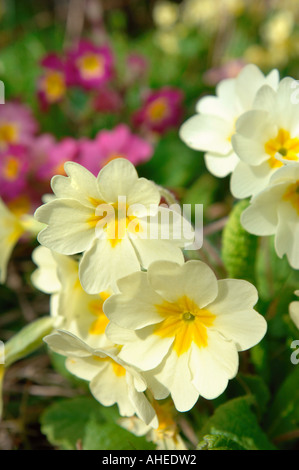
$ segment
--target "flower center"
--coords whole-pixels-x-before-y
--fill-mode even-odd
[[[136,234],[142,230],[139,220],[136,216],[128,215],[128,211],[129,209],[125,202],[120,201],[116,203],[108,204],[104,202],[98,202],[95,213],[87,221],[89,225],[97,230],[106,232],[107,238],[114,249],[125,237],[127,233]]]
[[[78,59],[77,63],[81,74],[84,79],[89,79],[98,78],[102,76],[104,72],[104,61],[102,57],[97,54],[93,53],[87,53]]]
[[[177,354],[179,356],[188,351],[194,342],[200,349],[208,346],[208,338],[207,329],[213,325],[216,316],[208,310],[199,308],[194,301],[185,296],[184,296],[173,303],[165,301],[160,305],[155,306],[157,311],[164,319],[161,323],[157,324],[153,332],[163,338],[175,337],[172,347]]]
[[[296,181],[296,182],[288,186],[282,198],[285,201],[291,203],[294,208],[297,212],[298,216],[299,214],[299,181]]]
[[[147,109],[147,114],[149,118],[152,122],[159,122],[169,115],[169,106],[167,100],[164,98],[158,98],[150,104],[149,105]]]
[[[0,124],[0,146],[4,146],[5,147],[8,145],[16,143],[18,139],[18,132],[17,127],[15,124],[9,123],[2,123],[4,124]]]
[[[292,138],[288,130],[280,129],[277,135],[274,139],[270,139],[265,145],[265,151],[270,157],[268,161],[269,165],[272,169],[276,169],[283,166],[283,162],[282,162],[276,158],[277,153],[281,157],[287,160],[298,161],[299,155],[299,139],[296,137]]]
[[[8,156],[5,161],[4,164],[2,171],[3,176],[6,180],[11,182],[15,181],[18,177],[20,173],[20,161],[16,158],[12,156]]]
[[[89,329],[89,333],[92,335],[100,335],[104,334],[109,321],[103,311],[103,304],[106,299],[111,295],[106,292],[100,292],[100,300],[92,300],[88,306],[89,310],[96,318],[92,323]]]
[[[66,91],[66,87],[64,78],[63,74],[57,71],[50,71],[52,72],[48,72],[43,82],[43,88],[46,94],[49,101],[52,102],[58,101],[60,99],[64,96]]]

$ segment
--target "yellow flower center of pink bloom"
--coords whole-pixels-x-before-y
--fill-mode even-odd
[[[135,234],[139,233],[142,230],[136,216],[128,215],[128,206],[124,203],[118,203],[108,204],[102,201],[98,201],[93,199],[91,201],[95,206],[97,208],[95,214],[88,218],[87,222],[91,227],[105,230],[107,234],[107,238],[114,249],[125,237],[127,232]],[[96,213],[100,207],[99,215]]]
[[[65,95],[66,91],[66,86],[64,77],[62,73],[58,71],[49,71],[46,75],[43,81],[43,89],[46,95],[49,102],[55,102],[61,99]]]
[[[101,292],[99,300],[92,300],[88,306],[90,311],[96,318],[92,323],[88,332],[92,335],[101,335],[105,333],[105,330],[109,322],[108,318],[106,316],[103,311],[103,302],[111,295],[107,292]]]
[[[150,120],[151,121],[155,123],[158,122],[162,121],[166,117],[168,116],[170,111],[168,101],[164,98],[162,97],[157,99],[148,105],[147,110],[147,115]]]
[[[288,186],[284,194],[283,195],[283,200],[292,204],[292,205],[297,212],[298,216],[299,214],[299,181],[296,181],[296,182]]]
[[[4,164],[2,168],[2,174],[4,178],[8,181],[12,182],[16,180],[18,177],[20,173],[20,169],[21,165],[19,160],[16,157],[12,156],[6,156],[5,159]]]
[[[276,169],[282,167],[283,163],[274,156],[278,153],[280,157],[287,160],[298,161],[299,157],[299,139],[296,137],[292,138],[288,130],[280,129],[277,135],[274,139],[270,139],[265,145],[265,151],[270,157],[268,161],[269,164],[272,169]]]
[[[101,77],[104,73],[105,68],[104,65],[104,59],[100,55],[93,53],[87,53],[78,59],[77,64],[79,68],[81,74],[84,79],[90,79],[97,78]]]
[[[7,206],[10,211],[17,217],[21,217],[22,215],[30,213],[31,206],[31,202],[29,197],[27,196],[19,196],[19,197],[12,200],[7,203]]]
[[[10,145],[11,144],[13,144],[17,143],[18,139],[18,129],[16,124],[10,123],[1,123],[0,126],[0,147],[6,147]]]
[[[155,306],[157,311],[164,319],[161,323],[157,324],[153,332],[163,338],[167,338],[174,337],[174,341],[172,347],[179,357],[190,349],[192,343],[194,343],[200,348],[208,347],[208,339],[207,328],[212,326],[216,317],[216,316],[206,309],[202,309],[197,306],[194,301],[185,296],[184,296],[173,303],[165,301],[160,305]]]

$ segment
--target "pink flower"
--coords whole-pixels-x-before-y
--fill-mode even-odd
[[[23,104],[16,102],[7,102],[7,103],[0,105],[0,152],[5,150],[12,145],[22,145],[26,146],[31,143],[38,128],[37,122],[36,122],[30,109]]]
[[[66,66],[67,82],[69,86],[80,86],[86,89],[91,89],[96,88],[108,82],[113,77],[114,71],[114,62],[111,50],[108,46],[101,46],[99,47],[87,41],[81,41],[76,49],[70,51],[68,54]]]
[[[67,87],[66,89],[65,69],[64,65],[61,59],[55,54],[51,53],[42,60],[41,65],[44,69],[44,73],[43,74],[38,81],[38,96],[42,110],[47,110],[49,106],[53,104],[61,101],[64,97],[66,93]]]
[[[80,152],[79,163],[89,169],[93,174],[97,175],[100,169],[111,160],[117,158],[126,158],[135,165],[142,163],[150,159],[153,153],[153,146],[138,136],[134,135],[126,125],[121,124],[111,131],[100,131],[94,140],[82,139],[80,142]]]
[[[128,76],[130,81],[133,81],[142,79],[146,77],[148,70],[148,62],[146,58],[140,54],[135,53],[131,53],[127,58],[127,62]]]
[[[70,161],[76,161],[78,154],[78,144],[76,140],[70,137],[67,137],[59,142],[44,141],[46,157],[41,165],[36,172],[36,177],[42,180],[49,181],[55,175],[60,174],[64,174],[64,166],[65,162]]]
[[[156,133],[161,134],[174,127],[178,127],[180,125],[183,115],[183,106],[182,106],[184,95],[180,90],[172,87],[165,87],[158,90],[149,92],[146,97],[142,108],[135,113],[133,117],[133,121],[136,126],[144,128],[144,130]]]
[[[27,174],[29,167],[29,160],[27,150],[25,147],[18,145],[12,145],[0,154],[0,195],[5,201],[9,201],[17,197],[25,190],[27,183]]]
[[[111,88],[105,87],[100,88],[95,97],[93,105],[95,110],[102,113],[115,113],[121,110],[123,106],[123,100],[119,93],[115,90]]]
[[[242,69],[247,63],[241,59],[235,59],[228,62],[221,66],[210,69],[204,74],[203,79],[205,83],[211,86],[216,86],[221,80],[228,79],[237,77]]]

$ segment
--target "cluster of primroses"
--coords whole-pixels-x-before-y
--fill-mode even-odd
[[[38,289],[51,295],[51,313],[54,324],[54,332],[43,339],[52,350],[66,357],[66,367],[74,375],[89,382],[91,393],[104,406],[118,405],[122,425],[139,435],[145,434],[161,448],[185,448],[177,426],[174,413],[187,411],[193,408],[200,396],[211,400],[221,394],[238,371],[238,352],[246,350],[257,344],[266,333],[267,325],[263,317],[253,309],[258,299],[256,287],[246,281],[229,279],[219,280],[207,264],[194,260],[185,261],[184,250],[191,247],[194,237],[194,228],[175,206],[160,203],[165,191],[153,182],[139,177],[134,165],[126,159],[118,158],[107,163],[96,176],[76,162],[65,163],[66,176],[56,175],[50,183],[54,194],[35,212],[35,219],[44,227],[37,236],[41,246],[34,250],[33,259],[38,267],[31,280]]]
[[[133,85],[139,84],[139,91],[140,107],[132,112],[130,123],[145,134],[150,136],[162,134],[172,127],[176,127],[180,124],[183,114],[183,93],[175,87],[166,86],[154,91],[147,86],[148,63],[144,56],[136,53],[129,54],[126,59],[124,72],[118,71],[117,62],[110,44],[106,43],[99,45],[85,39],[80,41],[75,47],[67,51],[63,57],[53,53],[48,54],[41,62],[43,72],[38,81],[38,97],[42,109],[46,110],[54,104],[62,103],[68,99],[69,92],[74,89],[81,89],[89,98],[90,112],[94,112],[118,114],[126,109],[126,97],[127,93]]]
[[[246,65],[236,78],[223,80],[217,85],[216,96],[205,96],[198,101],[197,114],[186,121],[180,129],[180,135],[187,145],[203,152],[207,168],[214,175],[218,177],[230,176],[230,187],[232,195],[237,199],[249,199],[249,207],[241,214],[241,223],[248,232],[258,236],[274,236],[276,254],[282,259],[285,254],[292,269],[299,269],[299,106],[297,81],[289,77],[280,80],[278,71],[274,70],[265,77],[255,65]]]

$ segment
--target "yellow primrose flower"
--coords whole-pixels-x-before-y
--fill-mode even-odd
[[[133,367],[128,365],[118,357],[118,350],[115,348],[108,348],[102,349],[90,347],[74,335],[66,331],[58,330],[58,331],[45,337],[44,340],[52,350],[62,355],[67,357],[66,363],[66,367],[71,373],[80,378],[90,382],[90,390],[94,397],[104,406],[111,406],[116,403],[118,407],[121,416],[131,416],[135,414],[147,424],[154,427],[158,425],[155,409],[151,406],[144,393],[147,388],[146,382],[140,373]]]
[[[97,178],[81,165],[71,162],[64,164],[68,177],[56,175],[52,180],[52,188],[56,198],[42,206],[36,212],[36,219],[48,225],[39,235],[38,239],[41,244],[61,254],[68,255],[84,253],[79,265],[79,275],[82,286],[89,294],[97,294],[110,288],[114,288],[117,279],[148,266],[153,261],[160,259],[170,259],[183,263],[182,247],[186,245],[186,237],[191,244],[193,233],[191,226],[180,214],[159,205],[161,196],[159,190],[155,184],[144,178],[139,178],[134,165],[125,159],[120,158],[111,161],[101,170]]]
[[[200,395],[208,399],[216,398],[226,389],[229,380],[238,373],[238,352],[251,348],[263,338],[267,328],[266,320],[253,309],[258,299],[257,291],[254,286],[246,281],[229,279],[217,281],[214,272],[202,261],[189,261],[182,265],[167,261],[157,261],[150,265],[147,272],[137,272],[118,281],[119,293],[112,296],[105,303],[104,310],[111,322],[107,327],[106,334],[113,341],[123,345],[119,355],[121,359],[144,371],[145,377],[156,399],[163,399],[170,393],[177,410],[183,412],[192,408]]]
[[[258,236],[267,236],[274,235],[275,239],[275,249],[277,254],[281,259],[285,253],[291,266],[295,269],[299,269],[299,166],[299,162],[286,165],[276,171],[271,178],[267,187],[262,191],[252,198],[250,205],[241,215],[241,222],[244,228],[249,232]]]
[[[236,133],[232,139],[233,147],[240,160],[232,176],[231,183],[232,194],[237,198],[244,198],[257,194],[267,186],[271,177],[278,169],[291,162],[299,161],[299,126],[298,87],[297,82],[291,78],[285,78],[281,82],[276,92],[269,86],[262,87],[258,93],[252,109],[240,117],[236,125]]]
[[[236,122],[241,115],[252,108],[257,92],[263,85],[267,84],[275,90],[278,86],[279,78],[278,70],[273,70],[268,76],[264,76],[262,72],[254,64],[249,64],[244,67],[236,78],[222,80],[216,87],[216,96],[207,96],[200,99],[197,104],[196,108],[197,114],[188,119],[180,128],[180,137],[187,145],[193,149],[205,152],[204,156],[206,165],[209,171],[214,175],[218,177],[224,177],[234,172],[239,160],[236,150],[232,147],[232,138],[236,129]]]
[[[41,291],[51,295],[50,308],[51,315],[55,320],[55,327],[65,329],[74,334],[84,341],[90,346],[95,347],[113,346],[106,336],[105,331],[109,321],[103,311],[103,304],[108,297],[112,294],[112,291],[102,292],[97,295],[89,295],[83,289],[79,280],[78,269],[78,261],[74,258],[56,253],[43,246],[40,246],[34,250],[32,256],[33,260],[38,267],[32,274],[32,282],[35,287]]]

